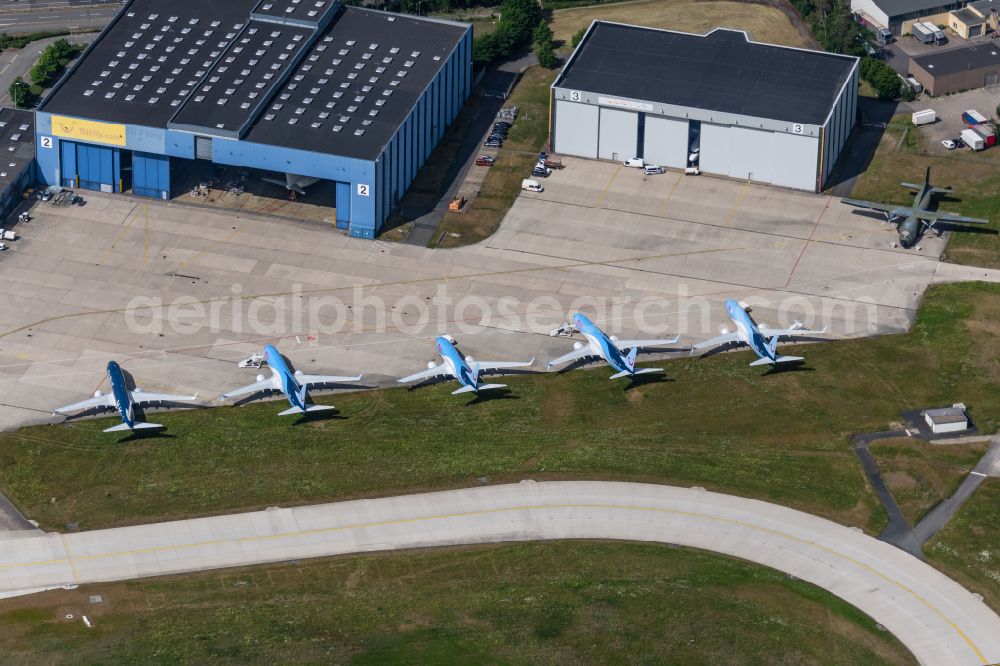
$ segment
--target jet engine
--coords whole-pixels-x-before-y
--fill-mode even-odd
[[[99,398],[103,396],[103,394],[100,390],[96,390],[94,394],[94,398]]]
[[[576,341],[578,342],[574,342],[573,347],[574,350],[578,351],[584,347],[582,346],[584,346],[582,342]]]
[[[265,378],[264,375],[262,375],[258,374],[256,377],[256,382],[260,382],[264,381]]]

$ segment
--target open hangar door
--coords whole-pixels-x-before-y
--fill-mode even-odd
[[[601,107],[600,114],[598,148],[598,158],[619,161],[637,156],[638,142],[638,112],[605,108]]]
[[[561,154],[596,159],[598,154],[598,131],[599,107],[565,100],[556,100],[555,119],[555,132],[553,150]]]
[[[646,114],[645,121],[643,156],[646,162],[668,167],[685,168],[687,164],[689,133],[689,125],[688,121]]]

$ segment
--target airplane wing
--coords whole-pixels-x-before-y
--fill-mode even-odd
[[[280,385],[276,383],[274,376],[222,394],[219,399],[226,400],[231,398],[250,394],[268,390],[280,390]]]
[[[966,217],[946,212],[938,212],[920,211],[917,215],[919,218],[936,222],[954,222],[970,224],[989,224],[989,220],[980,218],[976,218]]]
[[[758,327],[762,334],[771,339],[776,335],[780,337],[810,336],[823,335],[828,331],[825,327],[821,330],[813,330],[802,328],[796,328],[774,329],[763,326]]]
[[[54,409],[52,413],[63,413],[100,407],[115,407],[113,393],[108,394],[75,403]]]
[[[893,205],[882,203],[851,199],[847,198],[842,198],[841,202],[855,207],[876,210],[886,212],[891,212],[901,210],[905,210],[906,206]]]
[[[161,394],[155,393],[149,393],[141,391],[133,390],[131,394],[132,401],[137,404],[141,404],[153,402],[187,402],[197,400],[198,394],[192,396],[186,395]]]
[[[737,342],[740,341],[739,334],[735,332],[726,333],[711,339],[692,345],[692,350],[697,350],[717,347],[726,344]]]
[[[407,383],[425,380],[437,377],[450,377],[452,376],[445,365],[441,364],[427,369],[423,371],[412,374],[397,380],[398,383]]]
[[[640,349],[652,347],[658,347],[675,344],[680,339],[677,337],[670,339],[638,340],[616,340],[615,344],[619,351],[635,348]]]
[[[310,374],[296,374],[296,381],[303,386],[308,386],[314,384],[328,384],[354,382],[360,381],[362,375],[352,376],[308,375]]]
[[[552,360],[548,361],[547,366],[550,367],[590,357],[599,356],[589,345],[583,345],[580,349],[576,349],[564,355]]]
[[[481,373],[512,368],[527,367],[533,365],[534,361],[534,357],[531,360],[526,362],[511,361],[477,362]]]

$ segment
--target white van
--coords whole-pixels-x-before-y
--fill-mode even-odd
[[[521,189],[523,190],[535,192],[542,192],[543,188],[539,182],[535,180],[531,179],[522,179]]]
[[[627,167],[642,168],[646,165],[643,158],[633,157],[634,158],[627,159],[623,162],[623,166]]]

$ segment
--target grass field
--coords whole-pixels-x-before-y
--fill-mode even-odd
[[[885,481],[908,523],[914,527],[926,513],[940,501],[952,495],[962,481],[978,462],[989,446],[987,442],[943,446],[930,457],[924,453],[929,444],[921,440],[910,438],[876,441],[870,448]]]
[[[715,27],[726,27],[747,30],[753,40],[799,47],[811,45],[811,38],[794,26],[784,12],[774,7],[761,4],[738,2],[704,2],[697,0],[643,0],[635,2],[591,6],[553,11],[552,27],[555,40],[569,44],[572,35],[596,19],[697,33],[703,33]]]
[[[555,71],[533,66],[525,71],[505,104],[518,106],[520,111],[494,166],[490,168],[476,198],[461,212],[446,212],[432,240],[432,245],[442,238],[437,247],[451,247],[476,243],[490,236],[499,226],[520,190],[521,181],[529,175],[540,151],[544,148],[548,133],[549,89],[555,77]]]
[[[122,441],[101,432],[109,419],[84,420],[61,426],[40,426],[0,435],[0,489],[28,515],[52,530],[74,523],[85,529],[247,509],[470,485],[483,476],[494,482],[527,478],[612,478],[692,485],[778,502],[877,533],[885,525],[885,515],[868,486],[852,450],[852,434],[885,429],[905,409],[964,401],[983,432],[995,432],[1000,424],[1000,350],[994,323],[1000,318],[1000,285],[945,285],[930,290],[913,331],[906,335],[811,345],[803,351],[809,363],[801,370],[768,373],[748,366],[749,352],[669,362],[667,378],[634,385],[608,381],[608,369],[508,378],[510,393],[470,401],[450,395],[451,385],[336,395],[337,418],[303,422],[275,417],[276,403],[156,414],[167,427],[164,436]],[[931,466],[955,464],[948,449],[930,446],[911,450]]]
[[[1000,609],[1000,479],[990,478],[985,481],[962,509],[937,536],[924,547],[929,562],[969,588],[983,594],[986,602],[995,610]]]
[[[871,619],[825,591],[766,568],[697,551],[636,544],[561,542],[358,556],[132,583],[98,585],[0,602],[0,660],[5,664],[151,663],[172,664],[317,663],[390,664],[544,663],[549,664],[660,663],[717,664],[783,663],[910,664],[913,657],[887,632],[878,630]],[[85,613],[96,627],[87,630],[78,617]],[[100,593],[105,601],[95,605],[87,599]]]
[[[900,182],[922,182],[925,169],[931,165],[934,184],[954,186],[957,195],[941,201],[940,208],[968,216],[990,219],[992,223],[985,228],[995,232],[1000,230],[1000,180],[996,176],[1000,163],[1000,151],[988,150],[976,153],[966,150],[957,150],[945,154],[929,152],[920,133],[905,116],[897,116],[888,126],[870,166],[859,178],[852,192],[852,197],[896,204],[912,205],[914,195],[900,186]],[[994,233],[953,233],[944,257],[949,261],[992,268],[1000,268],[1000,238]]]

